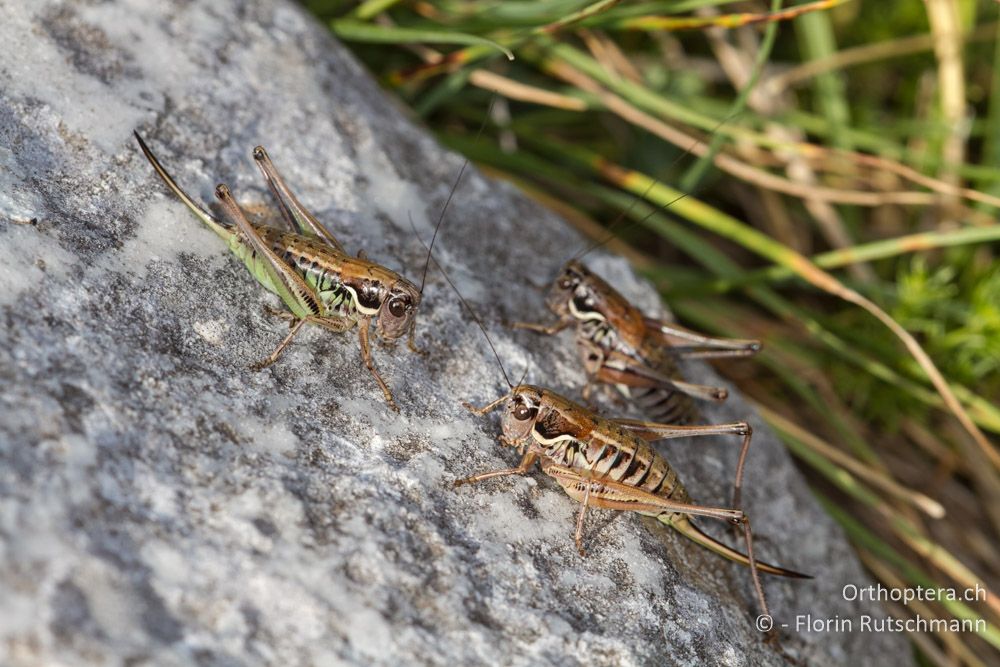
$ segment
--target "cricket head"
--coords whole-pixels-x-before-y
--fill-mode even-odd
[[[643,313],[629,302],[597,274],[590,271],[581,261],[575,259],[567,262],[551,287],[547,300],[547,305],[561,320],[594,321],[606,322],[631,344],[636,344],[636,338],[642,335],[644,318]]]
[[[383,301],[378,311],[377,332],[384,340],[395,340],[401,337],[415,327],[417,311],[422,297],[416,286],[402,278],[400,278],[392,284],[387,297]]]
[[[501,421],[501,426],[505,440],[511,445],[518,445],[525,444],[530,438],[530,433],[538,415],[542,400],[542,390],[535,386],[519,384],[507,394]]]
[[[589,270],[581,261],[574,259],[566,263],[552,284],[546,300],[547,307],[561,319],[572,317],[579,320],[594,319],[606,319],[602,311],[614,301],[622,299],[603,280]]]
[[[585,285],[592,274],[577,260],[569,260],[564,266],[553,282],[546,298],[546,305],[554,314],[561,318],[571,315],[572,303],[581,287]]]
[[[464,403],[466,408],[478,415],[485,415],[499,407],[503,408],[501,419],[502,436],[500,440],[504,445],[516,447],[522,449],[531,443],[530,433],[538,415],[543,398],[543,390],[537,387],[520,383],[515,386],[511,385],[511,391],[481,408],[477,408],[468,403]]]

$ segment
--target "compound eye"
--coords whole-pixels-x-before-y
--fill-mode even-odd
[[[572,285],[572,281],[568,278],[565,277],[559,280],[558,284],[561,289],[569,289]]]
[[[536,411],[535,409],[524,405],[519,405],[514,409],[513,414],[514,418],[519,421],[523,421],[529,419]]]
[[[394,299],[389,302],[388,307],[390,314],[396,318],[400,318],[404,316],[406,312],[406,302],[402,299]]]

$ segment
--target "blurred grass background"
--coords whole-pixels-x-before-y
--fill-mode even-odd
[[[910,632],[917,655],[927,665],[996,665],[1000,659],[999,539],[1000,535],[1000,262],[996,258],[1000,229],[1000,57],[997,4],[986,0],[764,2],[601,0],[338,1],[303,0],[450,147],[462,151],[487,171],[512,181],[596,239],[605,239],[608,224],[621,232],[609,244],[653,280],[682,324],[717,335],[762,338],[766,347],[757,362],[719,363],[716,368],[756,403],[802,466],[817,495],[847,532],[872,575],[888,587],[985,588],[986,599],[887,605],[898,618],[983,619],[979,632]],[[473,138],[489,108],[491,117],[482,139]]]

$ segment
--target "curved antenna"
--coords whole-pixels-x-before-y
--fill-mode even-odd
[[[408,210],[408,215],[411,227],[415,236],[420,243],[428,248],[428,264],[433,259],[434,264],[440,271],[456,294],[463,305],[476,322],[487,341],[498,363],[505,380],[509,388],[513,390],[514,386],[510,381],[509,377],[496,349],[481,320],[458,289],[448,274],[436,259],[432,257],[429,247],[423,241],[420,237],[411,214]],[[527,367],[524,373],[527,374]]]
[[[679,201],[689,196],[696,189],[698,182],[693,183],[688,192],[684,192],[665,204],[655,207],[640,219],[629,223],[617,231],[611,231],[630,213],[640,200],[644,200],[653,187],[661,183],[662,179],[656,177],[639,196],[635,197],[629,207],[620,213],[608,226],[608,234],[601,240],[585,248],[573,256],[572,259],[579,259],[612,240],[622,232],[636,225],[640,225],[654,215],[669,208]],[[673,160],[667,168],[668,170],[674,167],[684,158],[693,152],[695,146],[703,142],[699,139],[695,139],[688,148]],[[712,135],[723,125],[740,114],[734,113],[719,121],[708,134]]]
[[[421,280],[419,293],[422,295],[431,258],[431,253],[448,207],[470,162],[469,158],[466,158],[442,208],[435,226],[431,241],[429,246],[425,246],[428,250],[428,255],[424,266]],[[494,92],[491,97],[487,111],[472,143],[477,142],[482,134],[488,121],[492,114],[492,110],[498,93]],[[413,226],[412,216],[411,218],[411,226]]]

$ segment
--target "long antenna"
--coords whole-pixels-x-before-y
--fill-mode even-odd
[[[482,321],[461,293],[449,275],[435,258],[432,257],[429,247],[423,241],[420,237],[413,220],[412,215],[408,212],[409,221],[414,234],[418,241],[428,249],[428,265],[433,258],[434,265],[438,268],[458,297],[462,304],[477,323],[488,343],[498,363],[505,380],[509,388],[513,389],[514,385],[510,381],[509,377],[497,351]],[[527,367],[524,373],[527,374]]]
[[[527,375],[530,368],[530,359],[529,359],[521,376],[514,390],[515,390],[521,386],[524,380]]]
[[[429,246],[424,246],[428,248],[428,253],[423,270],[419,292],[422,295],[430,262],[432,250],[449,205],[460,183],[465,171],[469,164],[470,160],[466,158],[442,208],[435,226],[431,241]],[[472,143],[477,142],[482,134],[488,121],[492,114],[492,110],[498,93],[494,92],[491,96],[487,111]]]
[[[628,208],[621,212],[607,227],[608,233],[603,239],[585,248],[580,252],[573,256],[573,259],[579,259],[612,240],[626,230],[636,225],[640,225],[654,215],[669,208],[676,203],[692,194],[699,184],[700,177],[691,186],[688,191],[682,193],[668,202],[652,209],[645,216],[638,220],[630,222],[618,231],[612,231],[633,209],[640,201],[645,199],[649,192],[656,186],[662,183],[662,178],[655,178],[645,189],[640,196],[635,196]],[[672,168],[693,151],[698,144],[703,142],[699,139],[695,139],[686,150],[679,155],[668,165],[667,170]],[[740,114],[736,112],[719,121],[708,134],[713,135],[720,127]]]

